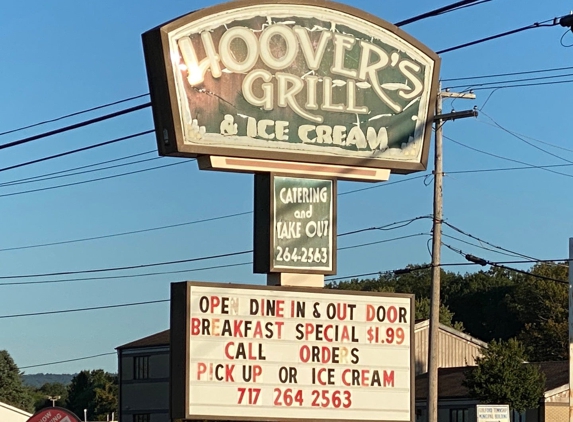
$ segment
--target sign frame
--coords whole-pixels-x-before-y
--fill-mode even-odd
[[[405,298],[409,298],[410,302],[409,312],[410,316],[409,326],[410,330],[409,340],[410,344],[410,422],[415,422],[416,415],[415,408],[415,352],[414,348],[415,308],[415,294],[376,292],[354,291],[328,289],[321,289],[305,287],[277,286],[248,285],[242,284],[186,281],[171,284],[170,320],[170,417],[174,420],[213,420],[297,422],[301,422],[301,418],[261,417],[220,416],[204,415],[191,415],[187,413],[189,408],[189,387],[188,383],[190,372],[189,352],[190,314],[189,316],[191,286],[226,289],[232,288],[236,289],[283,292],[294,292],[311,293],[319,295],[328,294],[346,296],[371,296]],[[309,418],[302,421],[332,421],[332,419],[325,419]],[[379,421],[379,419],[363,420],[364,422]],[[396,422],[388,420],[386,422]]]
[[[335,178],[310,175],[298,175],[272,172],[274,173],[255,174],[254,227],[254,243],[253,268],[255,273],[288,273],[334,275],[337,270],[337,182]],[[318,268],[276,267],[273,263],[274,259],[276,223],[274,181],[275,177],[286,177],[296,179],[308,179],[327,180],[332,181],[330,227],[331,244],[330,269]]]
[[[419,41],[390,23],[359,9],[327,0],[237,0],[199,10],[175,19],[142,34],[156,134],[159,155],[185,157],[220,156],[335,165],[389,169],[394,173],[405,174],[426,170],[428,160],[434,112],[434,106],[439,86],[440,56]],[[183,134],[181,111],[178,104],[177,89],[169,47],[169,32],[187,24],[214,14],[262,4],[267,4],[291,6],[304,5],[331,10],[370,23],[391,33],[429,58],[433,63],[433,71],[430,84],[424,88],[429,91],[427,111],[425,114],[424,133],[419,161],[382,160],[355,156],[338,156],[306,151],[302,153],[269,148],[236,148],[206,145],[185,144]]]

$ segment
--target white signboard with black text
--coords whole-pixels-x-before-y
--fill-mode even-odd
[[[476,408],[477,422],[510,422],[510,412],[509,405],[477,405]]]
[[[413,324],[412,295],[380,294],[354,292],[195,283],[174,283],[172,287],[172,381],[184,386],[185,395],[174,399],[172,417],[193,419],[222,418],[281,420],[286,419],[314,419],[412,421],[413,383],[412,356]]]

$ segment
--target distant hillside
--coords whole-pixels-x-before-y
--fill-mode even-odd
[[[24,384],[33,387],[38,388],[47,383],[60,383],[66,385],[70,383],[75,374],[63,374],[39,373],[37,374],[28,374],[22,375],[22,377]]]

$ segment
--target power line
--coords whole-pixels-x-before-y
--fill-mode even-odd
[[[167,225],[148,228],[103,235],[69,240],[39,244],[5,248],[0,248],[0,252],[9,251],[28,249],[59,245],[111,238],[116,237],[142,233],[173,228],[221,220],[245,215],[252,214],[252,210],[248,212],[243,212],[195,220]]]
[[[220,255],[215,255],[176,261],[159,262],[155,263],[124,267],[108,268],[103,268],[92,270],[70,271],[53,273],[33,274],[5,276],[0,276],[0,279],[17,279],[43,277],[48,277],[62,275],[69,275],[115,271],[135,269],[200,261],[240,255],[254,252],[252,249],[247,251],[236,252]],[[167,271],[151,273],[130,275],[99,277],[93,277],[73,279],[46,280],[31,282],[6,282],[0,283],[0,286],[15,285],[27,285],[40,284],[61,283],[73,281],[81,281],[111,279],[129,278],[156,275],[160,275],[198,271],[203,270],[224,268],[242,265],[252,264],[251,261],[246,263],[232,264],[201,268],[173,271]],[[336,249],[339,251],[352,249],[395,241],[425,235],[429,235],[429,233],[420,233],[387,239],[344,247]]]
[[[155,152],[157,150],[150,150],[143,152],[108,160],[103,161],[91,164],[48,173],[45,173],[40,175],[23,178],[0,183],[0,187],[6,186],[10,186],[39,180],[45,180],[42,178],[46,177],[67,173],[78,170],[94,167],[101,165],[124,160],[127,159],[145,155]]]
[[[0,132],[0,136],[13,133],[27,129],[54,122],[86,113],[94,111],[127,102],[144,97],[149,95],[149,93],[143,94],[108,103],[98,106],[86,109],[68,114],[55,118],[47,120],[10,130],[4,132]]]
[[[0,187],[10,187],[24,184],[35,183],[45,181],[65,178],[84,174],[88,174],[111,169],[119,168],[152,161],[156,161],[164,157],[153,157],[133,161],[96,168],[92,168],[88,170],[73,171],[67,170],[54,173],[64,173],[66,174],[61,174],[46,176],[37,176],[26,178],[26,180],[18,180],[10,182],[0,183]],[[103,164],[99,163],[94,164],[82,167],[94,167]],[[107,160],[110,161],[119,161],[126,158],[121,158],[114,160]]]
[[[85,174],[95,173],[96,172],[118,168],[134,165],[152,161],[156,161],[161,159],[164,157],[151,157],[153,158],[148,158],[125,163],[117,164],[99,168],[93,169],[74,172],[67,174],[46,177],[33,180],[24,181],[7,185],[0,185],[0,187],[16,186],[16,185],[32,183],[64,178],[69,177]],[[49,187],[51,189],[68,186],[67,184],[65,185],[60,185]],[[28,193],[28,190],[23,192],[17,192],[17,194]],[[100,179],[89,180],[92,181],[96,181]],[[84,179],[83,183],[88,183]],[[41,190],[45,188],[40,188]]]
[[[520,140],[530,146],[551,156],[566,162],[573,165],[573,161],[564,158],[560,156],[550,152],[536,145],[515,133],[504,127],[498,123],[491,117],[482,110],[479,111],[483,114],[493,122],[495,126],[519,140]]]
[[[562,146],[551,143],[529,136],[523,134],[512,130],[511,132],[518,135],[536,142],[558,149],[569,152],[573,152],[573,149],[566,148]],[[478,122],[483,124],[486,125],[499,128],[498,124],[496,122],[496,124],[477,119]]]
[[[356,189],[344,192],[338,194],[338,196],[342,196],[350,194],[378,188],[392,185],[407,182],[425,177],[429,174],[423,174],[417,176],[404,179],[391,182],[382,182],[376,183],[372,186],[361,188]]]
[[[220,258],[243,255],[245,254],[252,253],[252,249],[244,251],[220,254],[202,257],[186,259],[152,263],[127,266],[123,266],[106,268],[102,268],[74,271],[64,271],[48,273],[29,274],[5,276],[0,276],[0,279],[18,279],[42,277],[57,276],[81,274],[88,274],[115,271],[121,271],[134,269],[147,268],[159,266],[186,263],[195,262]]]
[[[573,73],[567,73],[567,74],[547,76],[517,79],[509,80],[505,80],[472,84],[470,88],[474,89],[478,87],[483,87],[493,85],[522,82],[542,80],[553,79],[558,78],[569,77],[573,76]],[[445,88],[446,90],[451,89],[455,89],[464,88],[469,89],[467,84],[465,85],[449,86]]]
[[[117,353],[115,352],[107,352],[109,353],[104,353],[88,356],[83,357],[64,360],[46,363],[40,364],[31,365],[23,366],[19,367],[20,370],[40,367],[53,365],[78,361],[91,359],[99,357],[113,355],[117,355]]]
[[[471,150],[490,156],[500,159],[524,165],[534,168],[544,170],[556,174],[568,177],[573,177],[573,175],[568,174],[555,171],[548,168],[548,166],[539,166],[531,164],[521,161],[505,157],[484,151],[467,145],[453,139],[443,134],[443,137],[454,143],[464,147]]]
[[[106,309],[107,309],[136,306],[169,302],[169,299],[165,299],[163,300],[158,300],[138,302],[118,304],[114,305],[109,305],[90,307],[69,309],[52,311],[48,311],[28,313],[5,315],[0,315],[0,319],[5,319],[22,317],[47,315],[69,313]]]
[[[450,223],[444,220],[443,223],[452,229],[461,234],[471,238],[479,242],[484,243],[494,248],[516,255],[520,257],[528,259],[534,261],[538,261],[538,259],[530,256],[513,251],[493,244],[478,237],[466,232]]]
[[[492,0],[464,0],[439,8],[433,10],[413,17],[408,19],[403,20],[393,24],[398,27],[404,26],[427,18],[437,16],[464,8],[469,6],[473,6],[477,5],[491,1]]]
[[[254,264],[250,261],[248,262],[244,262],[232,264],[227,264],[205,267],[178,270],[133,274],[110,276],[89,277],[69,279],[43,280],[39,281],[13,282],[1,282],[0,286],[10,286],[21,285],[23,286],[41,284],[56,284],[72,282],[77,282],[101,280],[111,280],[132,278],[154,276],[158,275],[179,274],[218,269],[229,268]]]
[[[361,244],[338,248],[338,252],[339,251],[350,249],[353,249],[366,246],[370,246],[372,245],[385,243],[393,241],[422,236],[430,236],[430,233],[416,233],[418,234],[413,234],[384,240],[365,243]]]
[[[69,155],[109,145],[155,132],[153,129],[145,131],[99,143],[76,149],[67,151],[49,156],[44,157],[1,168],[0,167],[0,172],[11,170],[34,164]]]
[[[452,239],[465,244],[479,248],[484,250],[511,257],[522,257],[521,255],[517,254],[513,254],[500,251],[492,248],[488,248],[481,245],[466,241],[462,239],[443,233],[442,236],[445,237]]]
[[[383,226],[366,228],[340,234],[337,236],[339,237],[375,230],[379,230],[383,231],[392,230],[405,227],[414,222],[421,219],[430,219],[433,217],[427,214],[426,216],[421,216],[406,220],[404,220],[388,224]]]
[[[3,144],[0,144],[0,150],[24,144],[34,141],[65,132],[97,123],[134,112],[151,106],[150,102],[132,107],[95,118],[81,122],[57,129],[14,141]]]
[[[508,270],[517,272],[537,278],[568,284],[567,281],[556,279],[535,274],[525,271],[507,267],[503,264],[512,263],[533,263],[530,261],[518,261],[492,262],[467,254],[463,254],[463,252],[446,244],[443,245],[450,248],[457,253],[462,253],[465,258],[470,262],[456,263],[441,263],[439,267],[476,265],[487,265],[496,266]],[[107,305],[95,307],[68,309],[64,310],[5,315],[1,315],[0,319],[55,314],[106,309],[152,304],[166,302],[170,302],[169,298],[163,300],[159,300],[140,302],[127,303],[115,305]],[[431,263],[423,266],[391,271],[381,271],[351,276],[347,276],[334,278],[330,278],[324,281],[335,281],[341,279],[355,278],[364,276],[381,275],[390,273],[399,274],[406,271],[411,272],[427,269],[431,267]],[[554,263],[558,261],[567,261],[567,259],[539,260],[536,262],[550,262]]]
[[[519,28],[498,34],[462,44],[438,51],[437,50],[437,54],[441,54],[453,51],[496,39],[528,30],[543,27],[551,27],[559,25],[559,24],[556,18],[540,22],[536,22],[530,25]],[[553,22],[549,25],[548,22]]]
[[[567,66],[569,67],[564,67],[544,69],[527,71],[523,71],[506,73],[473,76],[452,78],[446,78],[440,80],[443,82],[447,82],[467,80],[482,79],[500,77],[513,76],[517,76],[521,75],[542,73],[573,69],[573,66]]]
[[[450,171],[444,172],[445,175],[452,174],[461,174],[482,173],[489,172],[510,171],[523,170],[540,169],[562,167],[569,167],[573,165],[573,164],[556,164],[552,165],[527,166],[517,167],[494,168],[480,169],[460,170]]]
[[[486,87],[478,87],[472,90],[474,91],[483,90],[495,90],[512,88],[527,87],[539,86],[554,85],[558,85],[573,82],[573,79],[570,80],[560,81],[545,82],[533,83],[524,84],[506,85]]]
[[[25,194],[39,192],[61,188],[66,187],[75,186],[88,183],[105,180],[111,179],[124,176],[129,175],[137,174],[149,171],[154,170],[190,163],[192,161],[181,161],[174,163],[163,165],[127,172],[81,181],[58,185],[15,192],[0,195],[0,198],[4,197],[8,197]]]
[[[455,252],[465,257],[469,261],[477,265],[485,266],[487,265],[511,271],[547,281],[552,281],[557,282],[563,284],[569,285],[569,282],[567,281],[545,276],[536,274],[526,271],[506,266],[501,263],[497,262],[493,262],[473,255],[464,253],[464,252],[445,243],[442,243],[442,245]]]

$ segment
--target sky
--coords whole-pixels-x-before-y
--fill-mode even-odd
[[[163,302],[136,306],[30,316],[26,314],[169,299],[169,283],[186,280],[265,285],[265,276],[253,273],[251,265],[195,270],[251,262],[251,254],[187,263],[129,270],[42,277],[29,275],[133,266],[247,251],[253,248],[253,175],[199,171],[193,160],[158,157],[153,133],[118,143],[16,169],[0,171],[0,349],[6,349],[25,373],[73,373],[90,368],[117,372],[115,347],[169,328],[169,303]],[[441,55],[441,85],[459,91],[474,87],[477,100],[444,101],[444,111],[480,108],[480,117],[445,123],[444,140],[444,220],[465,232],[488,242],[537,259],[565,259],[569,237],[573,236],[572,205],[573,149],[570,126],[572,87],[569,83],[490,90],[476,84],[530,78],[573,73],[573,47],[573,34],[557,26],[538,28]],[[215,3],[209,1],[105,0],[95,2],[29,0],[5,3],[0,20],[1,77],[0,133],[105,104],[149,93],[140,34],[170,20]],[[401,28],[435,51],[568,14],[572,3],[561,0],[534,2],[492,0],[483,4],[408,25]],[[406,176],[393,174],[388,183],[339,182],[338,233],[353,231],[429,215],[432,211],[432,179],[431,170]],[[339,239],[339,247],[385,242],[339,251],[337,278],[389,270],[430,262],[428,243],[431,220],[425,218],[391,231],[372,230]],[[151,110],[147,108],[121,117],[0,151],[0,168],[153,129]],[[346,1],[342,1],[393,23],[448,4],[434,0]],[[41,126],[0,135],[0,145],[149,101],[145,97]],[[483,249],[476,240],[444,226],[444,243],[494,262],[518,259]],[[94,172],[8,186],[4,183],[93,164]],[[447,79],[559,68],[571,67],[558,72],[457,81]],[[532,167],[520,170],[457,173],[461,171],[524,167],[530,166],[566,165],[548,170]],[[465,262],[461,256],[443,246],[443,263]],[[43,364],[102,354],[106,356],[50,365]],[[567,81],[571,76],[522,83]],[[476,271],[477,267],[450,267],[461,272]],[[94,240],[71,241],[105,236]]]

